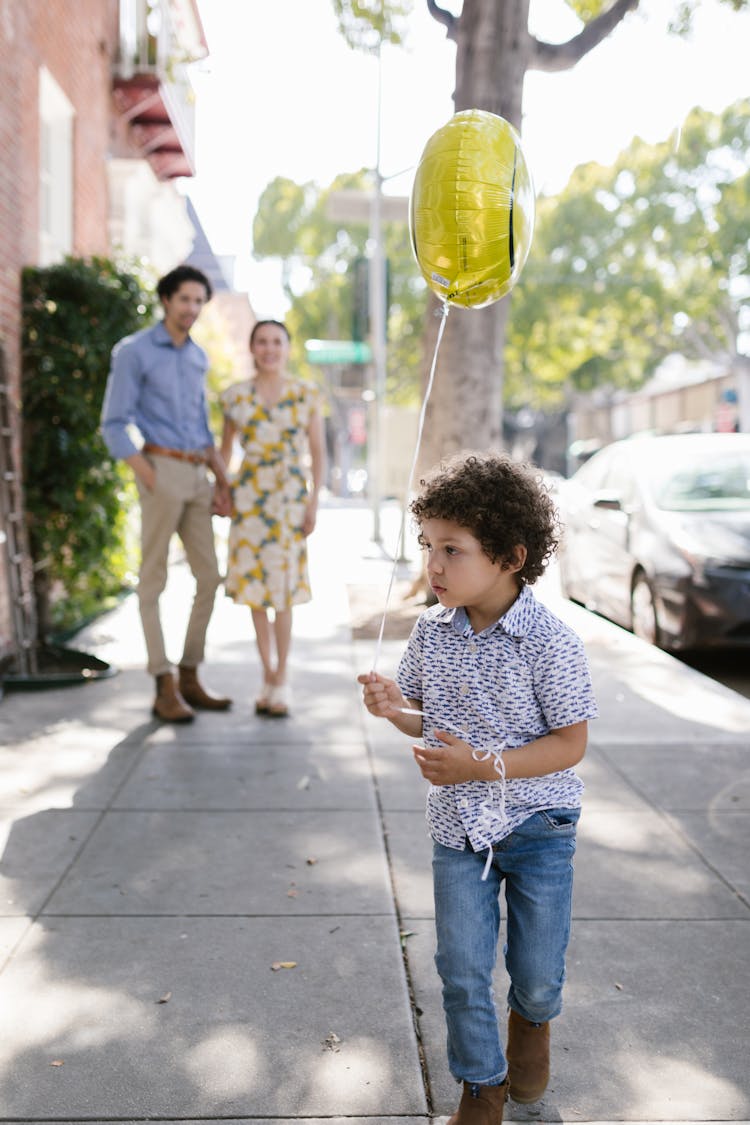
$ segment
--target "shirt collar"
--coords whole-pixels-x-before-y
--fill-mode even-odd
[[[487,633],[499,628],[511,636],[520,638],[526,635],[531,629],[537,610],[537,603],[529,586],[523,585],[518,597],[507,612],[482,632]],[[433,620],[437,623],[449,625],[460,635],[466,635],[470,627],[467,612],[463,607],[443,608],[434,614]]]
[[[499,620],[497,624],[512,636],[521,638],[526,635],[531,629],[537,610],[537,604],[530,587],[524,584],[517,599],[510,608]]]
[[[153,327],[153,339],[154,343],[160,346],[167,346],[176,347],[172,338],[165,326],[163,321],[159,320]],[[188,345],[192,343],[192,337],[188,335],[185,343]]]

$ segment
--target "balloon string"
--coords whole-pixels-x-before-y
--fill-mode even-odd
[[[442,314],[429,376],[420,412],[415,447],[408,478],[396,548],[393,557],[393,564],[390,575],[372,666],[372,672],[376,670],[381,651],[387,613],[398,564],[402,551],[405,532],[406,512],[421,445],[427,406],[432,389],[435,375],[438,355],[450,306],[446,300],[443,304]]]

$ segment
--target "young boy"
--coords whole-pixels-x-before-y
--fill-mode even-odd
[[[433,870],[437,940],[436,966],[442,981],[449,1068],[464,1088],[460,1105],[448,1125],[501,1125],[506,1095],[523,1104],[539,1099],[549,1079],[549,1021],[560,1012],[571,911],[572,860],[583,785],[572,769],[584,755],[588,720],[597,714],[588,669],[580,638],[532,595],[531,587],[557,545],[555,509],[543,484],[529,468],[500,455],[458,456],[432,473],[411,505],[427,560],[427,575],[439,603],[419,616],[394,681],[373,672],[359,677],[367,709],[425,745],[412,747],[421,774],[428,780],[427,817],[434,845]],[[508,1040],[503,1052],[492,990],[500,921],[499,892],[504,881],[507,916],[506,968],[510,977]]]

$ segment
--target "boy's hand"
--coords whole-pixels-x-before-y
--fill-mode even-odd
[[[396,682],[373,672],[356,677],[363,686],[363,700],[368,711],[374,716],[386,718],[399,730],[411,738],[419,738],[422,733],[422,713],[403,713],[404,708],[411,710],[421,705],[404,697]]]
[[[400,714],[399,708],[407,707],[408,703],[394,680],[382,676],[374,672],[357,676],[358,682],[363,685],[363,698],[365,706],[370,713],[378,717],[392,718]]]
[[[472,747],[456,736],[444,731],[434,730],[433,732],[443,745],[436,748],[428,748],[421,746],[413,746],[414,758],[424,778],[436,786],[457,784],[478,779],[478,764],[472,756]]]

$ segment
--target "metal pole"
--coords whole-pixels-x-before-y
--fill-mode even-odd
[[[370,287],[369,300],[371,345],[373,360],[373,397],[371,409],[369,472],[370,492],[373,514],[373,540],[379,544],[382,540],[380,519],[383,409],[386,378],[386,319],[385,296],[385,264],[382,239],[382,190],[383,178],[381,174],[381,100],[382,88],[381,41],[378,46],[376,157],[370,219]]]

